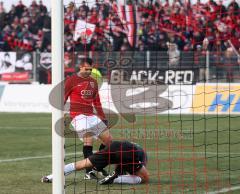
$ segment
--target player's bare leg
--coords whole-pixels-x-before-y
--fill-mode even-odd
[[[113,139],[111,134],[110,133],[109,129],[107,129],[103,131],[98,137],[101,141],[102,142],[99,148],[99,151],[105,148],[105,146],[109,146],[107,145],[111,144],[112,140]],[[109,175],[107,171],[104,169],[103,169],[100,171],[99,172],[102,176],[106,176],[105,177]]]
[[[90,160],[88,158],[80,161],[77,161],[75,164],[75,170],[78,171],[88,168],[92,168],[93,166]]]
[[[84,158],[88,158],[89,156],[93,154],[93,134],[91,133],[86,133],[83,138],[84,146],[83,145],[83,150]],[[103,169],[96,174],[95,171],[92,170],[92,168],[86,168],[86,173],[84,177],[85,180],[96,179],[98,178],[98,175],[104,176],[108,176],[108,172]],[[102,132],[99,137],[101,136],[101,138],[99,138],[102,142],[102,143],[99,148],[99,151],[103,149],[104,149],[105,145],[111,143],[112,139],[112,137],[109,132],[109,130],[106,130]]]
[[[92,168],[93,166],[90,160],[87,158],[88,159],[84,159],[80,161],[75,162],[77,163],[72,163],[65,165],[64,170],[64,175],[66,176],[76,171],[78,171],[88,168]],[[42,177],[41,182],[48,183],[52,183],[53,179],[53,175],[51,173],[50,175]]]
[[[83,138],[83,154],[85,159],[89,157],[89,156],[93,154],[93,134],[91,133],[86,133]],[[86,168],[86,173],[84,177],[85,180],[96,179],[98,178],[94,171],[93,171],[91,167],[90,168]]]

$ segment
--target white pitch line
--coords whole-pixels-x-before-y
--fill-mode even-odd
[[[0,126],[0,130],[9,130],[14,129],[12,130],[19,129],[19,130],[26,129],[32,130],[45,129],[51,129],[51,127],[35,127],[27,126],[29,127],[21,126],[17,127],[5,126]]]
[[[215,191],[205,193],[207,194],[215,194],[224,193],[232,191],[239,190],[240,188],[240,186],[233,186],[235,187],[223,188],[222,189]]]
[[[51,158],[53,156],[51,155],[44,155],[42,156],[36,156],[24,157],[18,158],[6,159],[0,160],[0,163],[12,162],[28,160],[41,159]],[[156,154],[154,153],[165,154],[195,154],[203,155],[206,153],[204,152],[175,152],[161,151],[157,152],[151,151],[146,153],[151,154]],[[79,152],[75,153],[68,153],[64,155],[66,156],[72,156],[76,154],[80,154],[83,152]],[[212,155],[216,154],[216,152],[207,152],[207,154],[212,154]],[[230,153],[218,153],[220,155],[225,155]],[[237,155],[240,153],[231,153],[231,155]]]
[[[21,161],[25,160],[40,159],[49,158],[52,156],[50,155],[46,155],[44,156],[40,156],[30,157],[26,157],[18,158],[8,159],[0,160],[0,163],[10,162]]]
[[[0,160],[0,163],[10,162],[21,161],[27,160],[42,159],[50,158],[53,156],[51,155],[44,155],[42,156],[38,156],[26,157],[16,158],[10,159],[6,159]],[[68,156],[75,155],[75,153],[68,153],[69,154],[65,154],[65,156]],[[78,154],[81,152],[77,152],[76,154]]]
[[[138,128],[130,129],[126,128],[130,131],[129,132],[135,131],[133,130],[141,132],[147,130],[151,130],[149,131],[155,130],[156,132],[160,131],[159,132],[165,131],[164,132],[170,131],[177,132],[193,132],[193,129],[170,129],[166,128],[152,129],[148,129]],[[50,127],[45,127],[39,126],[39,127],[23,126],[0,126],[0,129],[34,129],[32,130],[39,129],[51,129],[51,125]],[[195,128],[194,131],[204,131],[204,129],[199,129]],[[117,128],[114,129],[117,130],[121,130],[123,129]],[[208,129],[206,132],[212,131]]]

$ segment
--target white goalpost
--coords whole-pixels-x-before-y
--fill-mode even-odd
[[[54,100],[56,105],[55,107],[52,107],[52,171],[53,175],[52,192],[54,194],[65,194],[64,187],[64,138],[63,134],[64,129],[63,124],[63,97],[64,89],[62,84],[64,79],[63,56],[63,40],[64,36],[63,27],[63,0],[51,0],[51,25],[52,31],[51,29],[52,44],[51,42],[52,48],[52,88],[58,86],[54,94],[55,98]],[[60,134],[56,133],[60,130]],[[55,124],[60,123],[57,125]]]

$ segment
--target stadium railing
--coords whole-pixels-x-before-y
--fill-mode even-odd
[[[129,80],[133,74],[136,74],[140,81],[151,79],[156,79],[151,83],[168,84],[194,84],[198,82],[239,82],[240,78],[240,65],[238,57],[229,51],[221,52],[203,52],[205,51],[188,52],[180,51],[178,54],[167,51],[127,51],[125,52],[88,52],[89,56],[93,58],[96,66],[107,79],[117,74],[119,70],[123,74],[124,80]],[[4,81],[12,83],[27,83],[38,82],[43,84],[47,84],[51,83],[51,53],[29,52],[0,52],[0,81]],[[64,63],[65,67],[65,76],[70,75],[76,71],[76,67],[80,58],[87,53],[76,52],[74,53],[65,53],[65,59]],[[114,69],[115,74],[112,74]]]

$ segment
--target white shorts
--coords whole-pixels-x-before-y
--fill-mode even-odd
[[[80,138],[83,138],[86,133],[91,133],[95,138],[99,136],[107,127],[103,121],[98,117],[95,115],[88,116],[86,115],[81,114],[77,116],[71,121],[71,124],[77,133]]]

